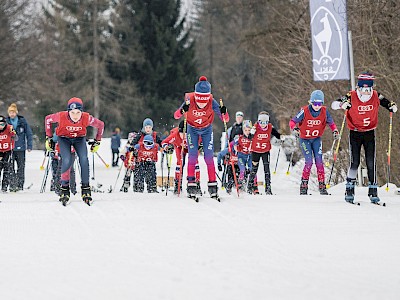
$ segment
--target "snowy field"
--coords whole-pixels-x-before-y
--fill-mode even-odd
[[[170,194],[139,194],[118,192],[122,182],[122,175],[113,194],[106,191],[114,185],[119,168],[105,168],[96,157],[94,185],[101,184],[105,193],[93,193],[94,202],[91,208],[81,201],[79,193],[73,197],[69,206],[63,207],[53,192],[39,193],[44,171],[39,170],[44,152],[35,151],[27,153],[26,186],[33,185],[30,189],[14,194],[0,194],[0,299],[208,299],[233,300],[266,299],[400,299],[400,197],[394,194],[394,186],[387,192],[381,187],[379,194],[388,207],[369,205],[366,188],[356,189],[356,199],[361,202],[361,207],[344,203],[344,185],[330,188],[331,196],[320,196],[315,190],[311,196],[298,196],[299,178],[295,170],[286,176],[287,164],[281,156],[276,176],[272,175],[273,196],[228,195],[220,189],[221,204],[203,195],[198,204],[183,196],[179,198]],[[110,163],[109,139],[101,144],[100,154]],[[277,151],[274,147],[271,159],[273,169]],[[206,180],[202,180],[202,188],[206,190]],[[202,158],[202,175],[206,174]]]

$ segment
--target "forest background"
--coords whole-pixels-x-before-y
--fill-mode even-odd
[[[327,106],[350,90],[350,81],[314,82],[312,74],[309,0],[193,0],[184,2],[172,0],[4,0],[0,2],[0,92],[1,114],[6,114],[9,103],[16,102],[20,113],[26,117],[39,141],[44,139],[43,119],[46,114],[65,109],[67,100],[75,95],[82,98],[86,110],[106,122],[106,137],[118,126],[126,137],[128,132],[140,129],[144,117],[152,117],[156,130],[163,132],[177,125],[171,114],[182,103],[184,93],[192,90],[200,75],[207,76],[212,85],[212,91],[216,99],[222,98],[232,115],[238,110],[243,111],[248,119],[255,120],[259,111],[266,110],[271,114],[272,123],[284,134],[289,134],[288,121],[308,101],[310,93],[316,88],[324,91]],[[390,100],[397,101],[400,90],[400,3],[395,0],[347,0],[348,29],[352,31],[355,74],[370,70],[376,77],[376,89]],[[377,171],[379,184],[386,183],[389,113],[381,108],[379,125],[377,129]],[[400,185],[399,146],[399,116],[394,114],[391,165],[392,182]],[[348,130],[344,131],[337,168],[344,171],[348,165]],[[324,134],[324,149],[329,150],[332,143],[332,134]],[[343,118],[343,111],[331,112],[339,127]],[[222,132],[223,125],[215,121],[216,137]]]

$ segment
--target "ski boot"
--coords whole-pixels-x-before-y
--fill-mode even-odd
[[[200,182],[196,182],[197,192],[198,195],[202,196],[203,194],[201,190]]]
[[[354,179],[347,178],[346,189],[345,197],[345,201],[346,201],[353,204],[354,202],[355,188],[355,184],[356,180]]]
[[[89,185],[90,184],[82,184],[81,189],[81,193],[82,199],[86,204],[90,206],[92,204],[93,200],[91,196],[91,189]]]
[[[252,188],[252,193],[255,195],[259,195],[260,194],[258,189],[258,185],[256,184],[254,184]]]
[[[55,183],[53,179],[51,181],[50,187],[50,191],[55,191]]]
[[[147,189],[148,191],[148,193],[159,193],[156,186],[154,186],[156,185],[152,186]]]
[[[59,200],[62,204],[64,206],[68,205],[70,202],[70,192],[69,185],[65,185],[60,187]]]
[[[187,186],[187,194],[188,198],[194,199],[197,203],[199,200],[197,192],[197,184],[194,182],[189,182]]]
[[[218,201],[220,201],[220,199],[218,195],[218,185],[216,181],[212,181],[214,182],[208,182],[208,191],[210,195],[210,197],[217,200]]]
[[[74,195],[77,193],[76,184],[74,183],[75,184],[71,184],[70,187],[71,193]]]
[[[329,194],[326,189],[326,186],[324,182],[319,182],[319,189],[320,195],[329,195]]]
[[[301,180],[300,189],[300,195],[308,195],[308,181],[307,179],[303,179]]]
[[[265,194],[268,195],[273,195],[271,188],[271,186],[270,185],[266,185],[265,188]]]
[[[128,192],[129,184],[130,186],[129,182],[125,181],[124,182],[122,186],[120,191],[124,191],[122,192],[126,193]]]
[[[375,184],[369,184],[368,189],[368,195],[370,199],[371,203],[376,204],[380,201],[380,199],[377,194],[377,185]]]

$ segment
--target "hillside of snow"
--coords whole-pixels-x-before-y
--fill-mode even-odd
[[[108,193],[108,189],[115,184],[119,168],[106,168],[95,156],[95,179],[90,183],[104,192],[93,193],[94,203],[90,208],[80,200],[80,188],[67,208],[62,206],[54,193],[49,191],[50,179],[45,193],[39,193],[44,172],[39,169],[43,159],[43,151],[27,152],[26,187],[33,184],[31,188],[17,193],[0,194],[0,266],[0,299],[199,299],[240,300],[249,299],[398,299],[400,294],[400,196],[395,194],[396,187],[391,185],[388,193],[383,187],[378,190],[381,200],[387,203],[387,208],[369,204],[366,188],[356,188],[356,200],[361,201],[361,206],[347,204],[344,200],[344,185],[331,187],[329,196],[320,196],[316,190],[309,196],[299,196],[299,175],[303,165],[299,164],[286,176],[287,163],[281,155],[276,175],[272,175],[272,196],[230,195],[220,189],[221,203],[209,198],[206,193],[197,203],[185,197],[185,193],[179,197],[164,193],[152,194],[123,193],[119,192],[123,177],[121,173],[114,192]],[[110,139],[104,139],[98,153],[111,165]],[[201,157],[202,189],[206,190],[206,171],[204,162]],[[271,173],[274,169],[278,147],[273,147],[271,158]],[[158,176],[162,171],[158,162]],[[175,163],[170,170],[173,177]]]

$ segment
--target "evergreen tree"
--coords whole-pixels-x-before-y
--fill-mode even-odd
[[[145,102],[149,113],[156,123],[160,119],[160,125],[165,125],[170,122],[173,111],[183,100],[183,92],[192,91],[197,78],[194,56],[194,43],[190,39],[190,28],[185,28],[186,18],[180,18],[180,10],[181,4],[180,0],[134,0],[128,1],[135,14],[132,20],[133,28],[139,40],[138,51],[141,55],[133,64],[133,76],[137,83],[141,93],[145,98]]]

